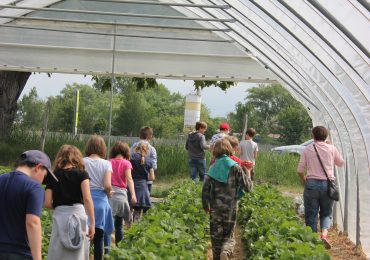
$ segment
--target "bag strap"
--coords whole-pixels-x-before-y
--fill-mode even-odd
[[[325,168],[324,168],[323,164],[319,155],[316,147],[314,143],[313,146],[315,150],[317,157],[324,172],[328,180],[330,180],[327,173],[326,172]]]

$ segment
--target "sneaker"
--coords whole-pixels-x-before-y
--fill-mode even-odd
[[[323,237],[325,236],[321,236],[321,240],[323,243],[325,248],[327,249],[331,249],[331,245],[327,238],[327,236]]]
[[[221,252],[220,256],[220,260],[229,260],[229,256],[227,252],[223,251],[224,252]]]

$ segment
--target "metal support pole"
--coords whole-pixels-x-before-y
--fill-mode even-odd
[[[115,32],[116,34],[116,26],[113,27],[114,32],[113,39],[113,46],[112,51],[113,49],[112,56],[112,66],[111,81],[110,100],[109,118],[108,129],[108,143],[107,145],[108,149],[107,156],[108,156],[110,149],[111,137],[112,119],[113,100],[113,93],[115,81],[114,69],[115,67],[115,55],[116,41],[116,37]]]

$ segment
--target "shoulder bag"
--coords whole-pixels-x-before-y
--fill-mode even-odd
[[[328,188],[327,193],[328,195],[332,200],[339,201],[339,193],[337,185],[336,185],[334,180],[330,180],[327,174],[320,157],[316,148],[315,144],[313,144],[313,146],[315,150],[317,156],[321,166],[327,178],[328,184]]]

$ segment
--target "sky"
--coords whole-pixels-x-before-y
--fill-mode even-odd
[[[246,90],[256,85],[253,83],[238,83],[238,85],[232,87],[225,92],[218,88],[214,87],[207,88],[202,91],[202,103],[207,106],[210,110],[212,117],[224,117],[229,113],[234,111],[236,103],[243,102],[246,95]],[[92,85],[92,81],[90,76],[77,75],[73,74],[59,74],[55,73],[48,77],[46,73],[36,73],[31,75],[21,95],[22,96],[29,93],[32,87],[36,87],[38,94],[41,99],[45,99],[50,96],[58,95],[60,92],[66,85],[75,83]],[[181,80],[162,80],[157,80],[166,86],[172,94],[173,93],[179,92],[180,94],[185,95],[192,93],[194,89],[193,85],[193,81],[189,80],[185,81]]]

